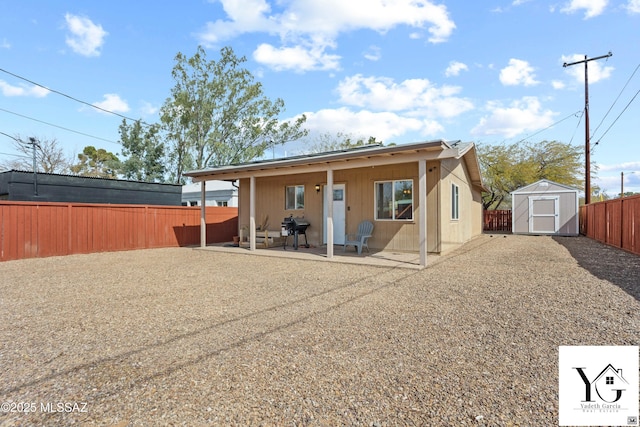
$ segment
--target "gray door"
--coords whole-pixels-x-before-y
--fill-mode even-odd
[[[535,233],[554,234],[558,232],[559,228],[559,196],[529,196],[529,233]]]

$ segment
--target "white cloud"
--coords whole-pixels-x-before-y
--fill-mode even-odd
[[[0,43],[0,48],[6,49],[10,49],[12,47],[9,41],[5,38],[4,37]]]
[[[635,13],[640,14],[640,0],[629,0],[628,4],[626,6],[627,11],[632,14]]]
[[[253,54],[254,59],[259,63],[278,71],[287,70],[291,70],[299,72],[315,70],[334,70],[339,68],[339,62],[340,56],[325,53],[323,48],[306,48],[302,46],[277,48],[269,44],[263,43],[257,47]]]
[[[159,108],[148,102],[144,101],[140,109],[142,115],[147,116],[152,116],[156,114],[159,110]]]
[[[433,118],[440,117],[454,117],[473,108],[473,104],[469,100],[455,96],[461,92],[461,87],[444,85],[439,88],[426,79],[409,79],[397,84],[393,79],[384,77],[366,77],[358,74],[341,80],[337,88],[340,102],[347,105],[385,111],[415,111],[419,114]]]
[[[640,186],[640,174],[636,173],[625,173],[624,175],[624,179],[625,193],[628,191],[637,191]],[[636,190],[632,190],[632,188],[634,189]]]
[[[200,42],[210,48],[242,34],[260,32],[279,36],[282,44],[281,48],[271,47],[267,53],[299,51],[300,49],[314,52],[316,57],[333,57],[324,53],[327,48],[334,47],[338,35],[345,32],[366,29],[382,33],[402,25],[417,29],[411,37],[418,35],[425,28],[429,34],[428,39],[432,44],[446,41],[455,28],[455,23],[450,19],[446,6],[434,4],[429,0],[368,0],[366,4],[356,1],[332,0],[290,0],[286,2],[269,2],[265,0],[220,0],[228,19],[207,23],[204,29],[196,35]],[[264,44],[261,51],[257,51],[253,54],[260,59],[264,53]],[[277,65],[273,62],[266,62],[268,66]],[[306,61],[300,61],[301,65],[305,65]]]
[[[127,113],[130,109],[126,101],[120,98],[120,96],[116,94],[105,94],[103,101],[93,103],[93,105],[102,109],[113,112],[120,113]]]
[[[377,61],[381,59],[381,51],[379,47],[375,46],[370,46],[366,52],[364,54],[365,59],[372,61]]]
[[[506,86],[518,86],[516,85],[530,86],[538,84],[539,82],[535,80],[534,68],[526,61],[517,59],[509,59],[509,65],[501,70],[499,78],[502,84]]]
[[[426,137],[443,133],[443,128],[438,122],[399,115],[392,112],[373,112],[364,110],[355,112],[345,107],[337,109],[324,109],[317,112],[305,112],[307,120],[304,126],[313,132],[332,133],[344,132],[359,137],[365,137],[373,136],[377,139],[388,142],[408,132],[417,132]]]
[[[595,17],[602,14],[608,3],[608,0],[571,0],[571,1],[562,8],[561,7],[561,12],[568,13],[574,13],[581,10],[585,10],[585,14],[584,18],[587,19]]]
[[[39,86],[25,86],[27,85],[14,86],[0,79],[0,91],[4,96],[9,97],[16,97],[20,96],[41,98],[47,96],[50,92],[50,91]]]
[[[244,33],[257,32],[273,32],[276,24],[268,14],[271,12],[271,8],[266,0],[220,0],[224,10],[229,19],[228,21],[218,19],[214,22],[209,22],[205,25],[205,29],[196,35],[204,45],[210,47],[238,36]]]
[[[595,83],[601,80],[608,79],[614,70],[614,67],[604,65],[607,63],[605,59],[598,61],[590,61],[588,65],[588,77],[589,83]],[[566,73],[575,78],[576,81],[584,84],[584,64],[576,64],[571,66],[565,67],[565,73]],[[571,63],[583,60],[585,59],[584,55],[576,54],[568,56],[563,55],[561,59],[563,63]]]
[[[610,195],[619,195],[621,189],[620,172],[624,172],[624,192],[640,192],[640,173],[631,173],[625,169],[617,169],[615,174],[607,176],[599,176],[595,177],[595,184],[599,186],[602,191]]]
[[[507,138],[511,138],[523,133],[533,131],[550,126],[553,122],[553,118],[556,113],[549,110],[542,110],[542,107],[537,97],[523,97],[521,100],[515,101],[509,106],[505,107],[498,102],[492,101],[488,103],[486,107],[490,113],[488,117],[483,117],[478,124],[470,131],[474,135],[501,135]]]
[[[566,88],[564,82],[556,80],[553,80],[551,83],[553,88],[558,90]]]
[[[604,172],[609,171],[623,172],[640,171],[640,161],[634,161],[632,162],[625,162],[617,164],[605,165],[598,165],[598,171]]]
[[[104,38],[109,34],[103,30],[102,26],[94,24],[89,18],[74,15],[67,13],[65,19],[67,25],[67,29],[70,33],[66,39],[67,45],[75,52],[84,56],[100,56],[99,50],[104,43]]]
[[[449,65],[445,71],[445,75],[446,77],[457,76],[459,75],[461,71],[468,71],[469,67],[465,64],[457,61],[450,61]]]

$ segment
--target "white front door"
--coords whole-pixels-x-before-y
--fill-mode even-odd
[[[529,233],[547,233],[552,234],[557,233],[559,226],[559,196],[529,196]]]
[[[346,211],[345,207],[346,201],[345,184],[333,184],[333,238],[334,244],[340,245],[344,244],[345,234]],[[327,197],[327,187],[324,185],[323,212],[323,243],[327,244],[327,224],[328,208],[326,203]]]

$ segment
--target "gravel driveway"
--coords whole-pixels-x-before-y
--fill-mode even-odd
[[[640,264],[628,263],[639,258],[607,247],[609,270],[619,276],[623,263],[628,269],[621,279],[607,280],[606,273],[591,274],[569,250],[602,265],[603,246],[585,238],[559,238],[484,234],[429,268],[419,271],[308,261],[293,264],[283,259],[174,248],[35,259],[0,263],[0,401],[24,412],[0,412],[0,425],[103,425],[107,426],[160,425],[308,425],[312,426],[481,425],[557,426],[557,358],[559,345],[637,345],[640,341],[640,303],[632,291],[639,288]]]

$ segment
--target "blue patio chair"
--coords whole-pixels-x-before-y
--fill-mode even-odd
[[[372,237],[372,233],[374,226],[372,222],[368,221],[363,221],[359,224],[358,229],[356,234],[345,234],[345,241],[343,251],[346,251],[346,246],[354,246],[357,250],[358,254],[361,254],[364,246],[369,253],[368,243],[368,239]]]

